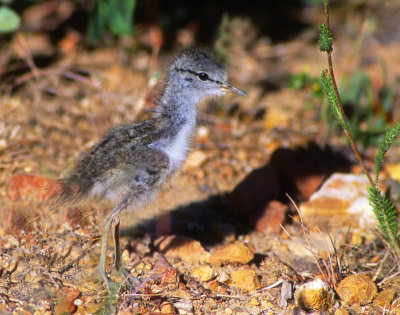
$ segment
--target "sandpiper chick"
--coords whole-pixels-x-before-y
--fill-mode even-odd
[[[211,54],[201,50],[190,49],[182,51],[168,69],[165,84],[160,98],[156,101],[157,109],[151,119],[142,122],[113,127],[104,138],[89,151],[82,154],[72,172],[65,178],[60,180],[60,189],[57,194],[57,204],[71,204],[84,199],[106,199],[112,202],[115,206],[105,221],[102,236],[100,261],[98,270],[109,290],[111,282],[107,276],[106,265],[106,256],[108,239],[113,224],[114,246],[115,252],[114,265],[117,270],[125,272],[121,265],[119,238],[120,214],[127,210],[136,211],[155,198],[161,185],[166,182],[167,178],[183,164],[189,148],[190,140],[194,133],[196,125],[197,111],[196,105],[210,96],[221,96],[229,92],[246,95],[244,91],[238,89],[228,82],[226,70],[224,64]]]

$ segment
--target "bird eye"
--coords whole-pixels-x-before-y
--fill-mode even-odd
[[[209,78],[208,74],[204,72],[201,72],[197,74],[198,78],[203,81],[205,81],[209,79]]]

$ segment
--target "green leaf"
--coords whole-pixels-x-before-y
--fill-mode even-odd
[[[94,44],[103,34],[105,29],[104,14],[107,10],[107,3],[103,1],[103,2],[96,0],[94,6],[93,11],[90,16],[88,26],[88,39],[90,44]]]
[[[116,35],[130,35],[133,30],[132,24],[133,10],[135,6],[135,0],[109,0],[109,10],[108,15],[109,29]]]
[[[375,162],[375,182],[378,183],[379,173],[381,169],[385,155],[393,143],[397,141],[399,137],[400,131],[400,123],[397,123],[397,124],[386,132],[384,141],[381,142],[379,146],[378,151]]]
[[[6,6],[1,6],[0,9],[0,33],[7,33],[15,31],[20,27],[21,21],[20,17],[15,11],[10,8]]]
[[[319,23],[318,25],[320,30],[319,37],[319,39],[320,51],[325,52],[332,52],[333,48],[332,49],[333,43],[333,39],[332,34],[326,25],[324,24]]]
[[[93,10],[90,15],[88,34],[89,42],[93,44],[100,39],[106,29],[110,31],[113,34],[119,36],[132,34],[133,28],[133,15],[136,3],[136,0],[95,0]]]
[[[325,92],[326,95],[329,103],[331,112],[333,115],[339,122],[343,129],[347,129],[348,128],[345,123],[341,113],[338,101],[331,78],[326,72],[327,71],[323,70],[321,76],[321,84],[322,88]]]
[[[398,234],[399,230],[399,224],[398,220],[397,211],[392,201],[382,194],[377,187],[368,187],[368,198],[373,209],[373,211],[378,221],[378,225],[381,232],[383,236],[392,246],[396,248],[399,244]]]

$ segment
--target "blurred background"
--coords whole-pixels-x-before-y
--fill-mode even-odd
[[[73,0],[0,0],[0,278],[5,277],[0,294],[6,311],[15,310],[20,301],[29,301],[25,309],[53,311],[59,300],[68,302],[55,312],[93,312],[103,307],[99,284],[82,285],[80,281],[96,268],[101,224],[108,206],[87,205],[79,208],[53,209],[46,204],[46,187],[67,173],[81,151],[89,149],[113,126],[148,118],[162,87],[163,71],[182,48],[203,47],[214,51],[226,60],[230,79],[236,86],[247,91],[248,97],[229,95],[221,99],[213,99],[200,106],[198,129],[191,152],[181,171],[164,190],[156,204],[145,211],[123,218],[125,261],[136,267],[138,256],[149,259],[154,252],[162,251],[155,240],[164,235],[173,235],[200,242],[209,252],[219,245],[238,241],[253,244],[253,255],[244,268],[255,270],[261,286],[266,286],[286,275],[294,284],[320,274],[313,259],[283,229],[302,240],[296,208],[287,195],[299,206],[304,205],[332,173],[343,172],[358,176],[361,172],[342,131],[331,115],[320,82],[321,71],[327,68],[326,55],[318,50],[318,24],[324,21],[323,1],[317,0],[249,1]],[[400,121],[400,49],[400,0],[329,0],[331,30],[334,38],[333,60],[336,77],[351,131],[369,167],[373,168],[377,145],[389,127]],[[314,232],[323,225],[346,255],[344,271],[374,273],[385,255],[385,245],[370,228],[370,217],[328,210],[304,218]],[[228,307],[259,312],[269,307],[262,292],[255,295],[257,303],[245,294],[242,299],[208,300],[206,304],[194,299],[195,309],[207,314],[211,309],[223,312]],[[389,151],[382,179],[386,189],[397,206],[400,200],[400,158],[398,146]],[[192,272],[192,265],[179,262],[173,265],[182,273],[176,285],[192,298],[201,290],[182,275]],[[223,295],[238,295],[228,280],[213,279],[201,282],[205,289]],[[237,266],[228,264],[214,269],[219,275],[230,272]],[[59,288],[67,287],[66,283],[72,283],[76,294],[73,298]],[[391,259],[382,269],[390,276],[395,264]],[[160,298],[148,303],[159,311],[164,300]],[[330,285],[334,288],[341,275],[331,275]],[[272,301],[280,298],[280,290],[270,291]],[[138,303],[136,312],[150,309],[148,305]],[[85,297],[81,305],[71,304],[78,296]],[[78,257],[86,257],[84,263],[72,264]],[[127,298],[121,308],[134,303]],[[391,286],[398,292],[400,280],[396,283]]]

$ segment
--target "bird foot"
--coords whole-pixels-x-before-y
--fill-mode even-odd
[[[139,287],[142,283],[141,280],[135,277],[131,274],[123,267],[121,267],[119,271],[120,275],[123,277],[123,281],[122,285],[124,285],[128,287],[129,288],[135,288]]]
[[[120,270],[120,274],[124,279],[122,285],[122,286],[126,286],[131,292],[132,293],[136,294],[137,293],[142,292],[146,285],[152,281],[159,278],[161,276],[157,276],[140,279],[135,277],[129,273],[126,269],[122,267]]]
[[[123,288],[128,289],[132,293],[136,294],[142,292],[146,285],[151,282],[159,278],[160,276],[156,276],[140,279],[134,276],[127,270],[123,267],[121,267],[118,272],[123,279],[122,283],[115,282],[111,280],[105,272],[103,274],[100,269],[99,272],[109,292],[119,292]]]

